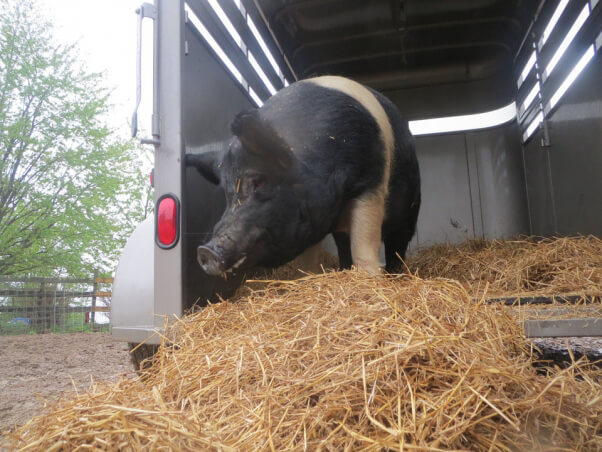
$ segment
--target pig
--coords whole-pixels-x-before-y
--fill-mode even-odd
[[[384,241],[387,272],[396,273],[403,270],[403,262],[408,244],[414,234],[421,201],[419,168],[415,150],[415,142],[407,123],[393,103],[383,95],[350,79],[338,76],[321,76],[292,83],[267,100],[261,108],[240,112],[231,123],[232,138],[219,146],[210,146],[210,150],[187,149],[186,161],[211,183],[221,185],[226,195],[226,208],[209,241],[197,249],[198,262],[206,273],[215,276],[234,269],[261,267],[273,268],[285,264],[304,252],[315,253],[315,248],[330,232],[338,249],[340,267],[346,269],[354,266],[373,274],[382,272],[379,257],[380,244]]]

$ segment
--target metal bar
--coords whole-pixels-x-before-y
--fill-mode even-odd
[[[93,329],[95,322],[95,316],[94,309],[96,306],[96,301],[98,286],[97,280],[98,276],[98,271],[96,270],[95,269],[94,274],[93,292],[92,299],[92,313],[90,317],[91,323]]]
[[[79,297],[84,298],[89,298],[93,297],[94,293],[90,291],[51,291],[47,292],[34,289],[0,289],[0,297],[11,297],[15,298],[22,297],[44,297],[57,295],[58,298],[75,298]]]
[[[157,15],[155,6],[149,3],[143,3],[136,11],[138,18],[137,43],[136,68],[136,102],[134,111],[132,117],[132,137],[136,137],[138,129],[137,113],[141,100],[142,71],[141,67],[142,53],[142,24],[145,17],[156,19]]]
[[[279,74],[275,71],[264,52],[247,24],[246,19],[232,0],[222,0],[220,5],[240,35],[242,40],[246,46],[248,51],[251,51],[260,66],[276,90],[280,89],[284,86]]]
[[[528,39],[533,29],[535,23],[538,19],[544,6],[547,0],[541,0],[539,5],[531,22],[529,26],[524,34],[523,38],[513,58],[513,64],[516,65],[517,60],[525,45],[528,41]]]
[[[558,219],[557,215],[555,195],[554,184],[554,180],[551,167],[550,150],[547,146],[544,150],[547,162],[547,180],[549,188],[549,193],[551,202],[550,205],[550,209],[552,214],[553,224],[553,233],[556,234],[558,233]],[[549,145],[549,141],[545,144]]]
[[[157,0],[155,0],[154,13],[155,15],[153,23],[153,109],[152,114],[151,133],[154,139],[150,140],[146,139],[145,141],[141,140],[142,144],[151,144],[155,146],[160,146],[160,128],[159,103],[159,24],[160,18],[158,12],[158,8],[156,4]]]
[[[537,116],[542,110],[542,106],[540,101],[536,100],[531,105],[522,116],[518,122],[521,129],[521,131],[525,131],[531,123]]]
[[[519,103],[518,98],[522,97],[524,101],[524,99],[535,82],[538,81],[538,72],[536,69],[535,64],[534,66],[527,75],[526,78],[522,79],[519,87],[517,93],[517,103]],[[522,78],[522,73],[518,75]]]
[[[538,63],[542,72],[550,61],[576,19],[587,2],[584,0],[572,0],[567,5],[555,26],[545,45],[539,50]]]
[[[526,157],[525,156],[526,150],[524,145],[522,145],[521,148],[522,166],[524,182],[526,203],[527,203],[527,213],[529,228],[528,232],[530,236],[534,234],[532,212],[532,202],[530,197],[529,184],[530,181],[527,169]],[[521,139],[522,142],[522,136]]]
[[[534,25],[533,33],[536,38],[535,43],[538,50],[541,50],[543,47],[542,41],[544,32],[553,16],[556,10],[559,5],[559,1],[554,1],[544,5],[546,9],[542,8],[534,19],[535,27]],[[574,0],[570,3],[574,3],[577,1]],[[558,21],[556,25],[558,27]],[[561,14],[564,15],[564,12]]]
[[[257,0],[242,0],[246,11],[250,16],[263,38],[280,68],[284,72],[289,72],[283,75],[292,82],[298,80],[299,78],[292,66],[280,43],[277,39],[270,25],[270,20],[267,18]]]
[[[527,337],[598,337],[602,336],[602,318],[581,318],[579,319],[536,320],[526,320],[524,323],[525,332]]]
[[[182,62],[184,47],[184,2],[171,0],[156,0],[158,17],[155,21],[156,46],[154,54],[158,72],[155,76],[156,88],[155,99],[160,128],[161,144],[155,147],[155,181],[154,202],[166,193],[170,193],[182,200],[182,161],[183,157],[182,102]],[[154,295],[152,315],[156,322],[162,325],[164,321],[162,315],[181,315],[182,293],[182,240],[176,246],[168,250],[161,249],[155,244],[153,248],[154,273]]]
[[[142,24],[143,18],[142,11],[142,7],[136,10],[136,14],[138,15],[137,40],[136,57],[136,99],[134,111],[132,115],[131,134],[132,137],[136,137],[138,130],[138,110],[141,100],[141,52],[142,30]]]
[[[222,24],[217,15],[205,0],[202,0],[197,3],[187,4],[201,20],[202,23],[211,35],[221,47],[249,85],[250,85],[262,100],[267,100],[271,95],[259,76],[252,67],[247,57]],[[191,23],[191,28],[194,32],[199,34],[199,39],[206,45],[205,40],[197,29],[195,25]],[[209,50],[214,53],[210,46],[208,46]]]
[[[598,32],[602,26],[602,9],[592,12],[567,49],[564,54],[558,62],[552,74],[547,77],[542,85],[542,89],[541,94],[546,106],[553,95],[590,45],[594,43]],[[547,63],[540,63],[540,70],[544,70]]]
[[[34,277],[4,276],[0,276],[0,282],[12,282],[35,283],[73,283],[92,284],[94,279],[88,278],[56,278]]]
[[[529,106],[524,110],[522,108],[522,103],[517,106],[518,114],[518,122],[521,127],[521,130],[525,130],[531,122],[542,110],[542,106],[538,96],[536,96]]]
[[[111,306],[98,306],[94,307],[88,306],[65,306],[63,307],[58,307],[54,310],[65,313],[101,312],[111,312]],[[18,313],[39,312],[43,308],[48,308],[51,306],[0,306],[0,313]]]
[[[510,297],[491,298],[485,300],[485,303],[491,304],[498,303],[506,305],[543,304],[552,304],[556,303],[565,304],[575,304],[580,302],[589,303],[598,302],[602,301],[602,294],[595,295],[564,295],[542,296]]]

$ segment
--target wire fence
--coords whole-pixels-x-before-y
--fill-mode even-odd
[[[110,311],[112,278],[101,278],[95,275],[87,279],[0,276],[0,335],[19,334],[32,334],[53,332],[60,333],[110,331]]]

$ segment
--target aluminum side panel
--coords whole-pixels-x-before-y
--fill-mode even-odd
[[[160,134],[160,144],[155,153],[155,200],[167,193],[171,193],[181,199],[182,193],[182,157],[183,153],[181,120],[182,116],[181,95],[181,59],[183,51],[182,29],[183,21],[183,3],[175,0],[160,0],[158,4],[158,28],[159,32],[158,49],[159,66],[158,79],[158,99]],[[155,246],[154,260],[155,290],[154,306],[155,310],[154,326],[162,327],[164,323],[163,315],[174,314],[180,316],[182,312],[182,242],[181,238],[175,247],[167,250]]]
[[[551,146],[543,149],[540,144],[541,132],[537,132],[524,148],[525,168],[533,233],[537,235],[555,235],[594,234],[602,237],[602,59],[598,53],[561,99],[558,109],[549,117],[548,124]]]
[[[475,224],[481,218],[481,236],[486,239],[507,238],[529,232],[528,216],[520,141],[517,124],[513,123],[502,127],[467,134],[467,148],[469,159],[474,157],[476,173],[471,172],[470,181],[477,180],[478,194],[479,203],[473,202],[473,209],[480,208],[480,214],[475,213]]]
[[[561,100],[561,104],[557,111],[550,117],[549,126],[551,146],[550,151],[550,165],[553,182],[554,196],[557,218],[557,229],[559,234],[595,234],[602,237],[602,58],[598,54]]]
[[[422,203],[417,226],[417,240],[419,246],[427,246],[432,244],[445,242],[456,243],[474,237],[473,217],[470,200],[469,174],[464,134],[447,134],[446,135],[417,137],[417,151],[421,174],[422,196]]]
[[[417,228],[417,238],[412,242],[412,246],[426,246],[436,243],[458,243],[470,238],[506,238],[529,232],[528,213],[520,142],[516,123],[511,123],[498,127],[480,131],[416,137],[422,182],[422,205]]]

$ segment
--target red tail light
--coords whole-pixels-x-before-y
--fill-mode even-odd
[[[158,246],[162,248],[171,248],[176,245],[179,235],[179,202],[174,195],[169,194],[161,197],[157,202],[156,215],[156,241]]]

